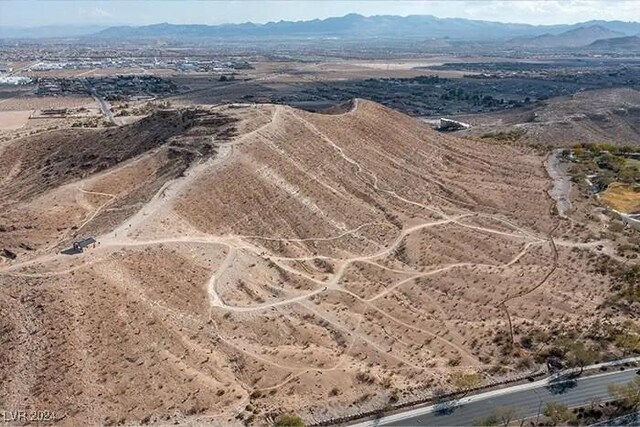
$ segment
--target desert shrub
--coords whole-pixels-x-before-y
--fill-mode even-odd
[[[589,365],[597,361],[601,355],[595,350],[585,345],[583,341],[575,341],[567,344],[565,348],[565,353],[567,360],[571,366],[580,368],[580,374],[585,366]]]
[[[450,375],[450,381],[457,391],[461,392],[465,395],[472,390],[480,386],[482,382],[482,377],[479,373],[475,372],[456,372]]]
[[[407,253],[407,250],[405,241],[402,241],[398,246],[395,251],[394,254],[395,258],[405,264],[410,264],[411,260]]]
[[[640,378],[634,378],[634,380],[622,385],[616,384],[609,386],[609,392],[615,397],[618,402],[618,404],[622,409],[629,410],[637,410],[640,405]]]
[[[640,170],[634,166],[626,165],[621,167],[618,173],[618,180],[628,184],[632,184],[640,181]]]
[[[623,269],[619,268],[613,270],[611,274],[614,278],[616,282],[612,288],[618,298],[622,299],[629,303],[640,302],[640,264]]]
[[[520,344],[523,348],[528,349],[530,349],[534,346],[533,339],[530,335],[526,335],[520,338]]]
[[[457,366],[461,363],[461,359],[458,357],[456,358],[452,358],[447,361],[447,365],[453,367]]]
[[[356,375],[356,380],[361,383],[368,383],[370,384],[375,382],[375,378],[368,373],[366,372],[358,372]]]
[[[493,410],[491,414],[486,417],[475,420],[473,424],[475,426],[505,426],[510,425],[511,421],[519,417],[519,412],[517,408],[510,406],[498,406]]]
[[[616,347],[620,348],[626,351],[630,351],[636,353],[640,352],[640,338],[638,335],[627,333],[622,333],[615,336],[615,343]]]
[[[563,424],[572,424],[576,422],[576,415],[564,404],[556,402],[548,402],[545,407],[543,414],[548,417],[554,425]]]
[[[608,230],[614,233],[619,233],[623,231],[624,229],[624,225],[621,221],[615,220],[611,221],[608,227]]]
[[[301,417],[296,414],[284,414],[280,415],[276,421],[275,426],[280,427],[304,427],[305,425],[304,421]]]
[[[314,258],[313,261],[314,265],[320,270],[324,272],[324,273],[333,274],[334,272],[333,266],[327,260],[319,258]]]
[[[621,279],[627,284],[634,285],[640,285],[640,265],[635,265],[623,271],[621,275]]]
[[[492,141],[496,143],[510,143],[515,142],[523,136],[525,132],[522,130],[514,130],[512,131],[504,131],[487,133],[480,136],[481,139],[486,140]]]

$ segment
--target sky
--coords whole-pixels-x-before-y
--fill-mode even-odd
[[[29,27],[51,25],[143,25],[165,22],[180,24],[213,24],[251,22],[260,23],[282,20],[305,20],[359,13],[367,16],[383,14],[401,15],[420,14],[434,15],[438,17],[455,17],[496,21],[541,24],[575,23],[594,19],[640,21],[640,0],[541,0],[537,1],[521,0],[506,1],[500,0],[459,0],[455,1],[433,0],[303,0],[216,0],[202,1],[180,0],[102,0],[68,1],[0,0],[0,26],[15,27]]]

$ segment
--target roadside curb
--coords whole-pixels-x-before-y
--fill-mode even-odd
[[[580,368],[572,368],[557,372],[537,381],[520,384],[511,387],[493,390],[489,390],[494,387],[520,382],[529,378],[543,377],[544,373],[540,370],[532,373],[524,374],[510,380],[484,386],[473,389],[472,392],[477,392],[485,390],[489,391],[464,397],[465,401],[457,401],[455,402],[465,404],[477,400],[481,400],[487,397],[486,394],[497,395],[504,394],[521,388],[523,390],[536,387],[557,380],[564,381],[572,378],[572,374],[580,372]],[[400,410],[415,406],[419,406],[430,402],[435,404],[424,408],[426,414],[436,405],[432,396],[388,406],[386,410],[382,408],[377,410],[368,411],[342,417],[332,418],[318,422],[308,424],[309,427],[319,427],[348,424],[353,426],[364,427],[377,422],[379,425],[383,425],[380,416],[383,412],[391,415]],[[604,362],[583,367],[583,372],[598,370],[603,368],[617,366],[634,363],[640,363],[640,357],[634,357],[608,362]],[[442,399],[451,398],[460,394],[456,392],[442,395]],[[360,420],[362,423],[354,424],[349,424]],[[375,418],[370,420],[367,418]],[[452,399],[448,401],[455,401]]]

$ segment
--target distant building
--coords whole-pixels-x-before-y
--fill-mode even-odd
[[[16,76],[0,76],[0,85],[24,85],[28,84],[32,82],[32,79],[28,77]]]
[[[67,109],[63,108],[64,109],[45,109],[41,110],[41,114],[44,115],[50,116],[55,115],[66,115],[67,113]]]
[[[440,122],[438,130],[443,131],[453,131],[462,130],[470,128],[470,125],[459,121],[444,118],[440,118]]]

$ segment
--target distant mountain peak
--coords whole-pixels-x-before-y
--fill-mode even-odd
[[[512,40],[511,44],[521,45],[526,47],[549,48],[571,48],[588,46],[597,40],[620,37],[625,35],[624,33],[612,30],[601,24],[579,26],[558,34],[544,34],[530,38]]]

